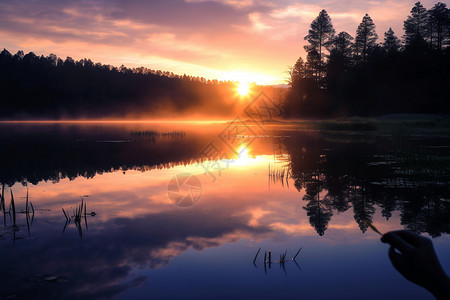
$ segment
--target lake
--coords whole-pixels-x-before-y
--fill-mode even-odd
[[[450,136],[448,130],[430,127],[399,128],[359,131],[319,129],[308,126],[252,124],[237,119],[226,123],[153,122],[1,123],[0,178],[3,197],[0,218],[1,281],[0,298],[65,299],[291,299],[434,299],[427,291],[407,281],[392,266],[387,255],[388,248],[367,225],[370,221],[382,232],[406,228],[431,237],[444,269],[450,274]]]

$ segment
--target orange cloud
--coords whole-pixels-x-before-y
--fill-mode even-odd
[[[54,53],[62,57],[70,56],[76,59],[88,57],[95,61],[118,66],[124,64],[133,67],[142,65],[151,68],[212,78],[225,79],[233,72],[253,74],[261,74],[259,83],[281,83],[285,81],[288,67],[294,64],[299,56],[305,56],[303,38],[307,33],[311,22],[324,7],[332,18],[336,31],[346,31],[353,36],[363,15],[368,12],[374,20],[381,40],[385,31],[391,26],[398,36],[402,36],[402,24],[413,4],[409,1],[374,1],[364,2],[353,0],[345,1],[329,0],[319,1],[312,4],[289,0],[276,1],[258,0],[243,0],[209,1],[203,0],[147,1],[143,2],[134,0],[124,2],[87,0],[76,4],[63,2],[40,1],[0,2],[0,43],[14,53],[18,50],[33,51],[45,55]],[[429,9],[435,2],[426,0],[423,4]]]

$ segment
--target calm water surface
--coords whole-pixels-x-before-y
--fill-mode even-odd
[[[0,298],[67,299],[295,299],[432,299],[428,292],[408,282],[394,270],[387,257],[387,246],[379,242],[379,235],[367,228],[365,220],[372,221],[381,232],[405,228],[431,236],[444,269],[450,273],[450,174],[450,136],[444,131],[419,129],[403,132],[320,132],[292,126],[242,126],[237,122],[225,124],[92,123],[88,124],[1,124],[0,131],[2,136],[0,178],[5,206],[0,215],[1,290]],[[272,264],[264,264],[264,252],[271,250]],[[78,219],[75,212],[82,202],[83,210]],[[286,263],[280,264],[280,256],[286,253]],[[14,198],[14,211],[11,205],[11,190]]]

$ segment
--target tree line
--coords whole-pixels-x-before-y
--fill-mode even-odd
[[[22,50],[13,55],[5,49],[0,54],[0,118],[6,119],[21,118],[48,118],[53,119],[86,117],[84,118],[107,117],[146,117],[150,116],[165,117],[183,116],[199,114],[213,117],[234,115],[235,101],[230,101],[236,94],[236,83],[229,81],[207,80],[203,77],[183,76],[159,70],[153,70],[143,67],[135,68],[117,67],[95,63],[89,59],[75,60],[68,56],[64,61],[53,54],[46,56],[38,56],[31,52],[25,55]]]
[[[305,61],[301,56],[290,70],[290,87],[285,104],[285,116],[290,117],[314,117],[360,115],[376,115],[390,113],[449,113],[450,106],[447,100],[450,94],[450,11],[444,3],[438,3],[428,10],[418,1],[413,7],[403,26],[404,34],[402,38],[398,37],[390,27],[385,33],[383,41],[379,42],[375,24],[369,14],[365,14],[357,28],[355,37],[344,31],[337,33],[326,10],[322,10],[312,22],[308,33],[304,38],[308,43],[304,47],[307,54]]]

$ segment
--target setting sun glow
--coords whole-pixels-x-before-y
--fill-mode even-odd
[[[237,90],[239,95],[244,96],[248,94],[250,90],[250,85],[248,83],[244,82],[240,82],[238,85]]]
[[[255,158],[251,157],[249,153],[250,151],[249,149],[244,146],[241,146],[238,151],[238,158],[234,160],[235,165],[242,167],[243,166],[247,166],[252,164],[256,162],[258,160]]]

